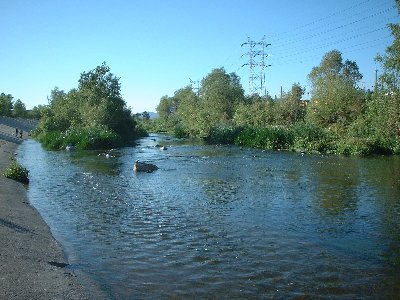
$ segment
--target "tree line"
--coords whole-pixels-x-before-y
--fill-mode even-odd
[[[41,142],[46,148],[54,150],[64,149],[68,145],[73,145],[79,149],[107,149],[131,144],[134,139],[141,136],[148,135],[146,131],[139,126],[135,116],[131,112],[121,94],[121,89],[119,78],[113,75],[107,65],[104,63],[91,71],[82,73],[78,82],[78,87],[66,92],[56,87],[52,90],[48,99],[48,104],[36,106],[31,110],[27,111],[25,105],[20,99],[14,102],[12,95],[3,93],[0,96],[0,116],[18,117],[40,119],[39,124],[32,135]]]
[[[27,110],[25,104],[19,99],[14,101],[14,97],[10,94],[5,94],[3,91],[0,95],[0,116],[4,116],[18,118],[23,118],[40,119],[42,106],[35,107],[31,110]]]
[[[400,154],[400,24],[389,24],[394,40],[383,55],[378,55],[375,60],[380,63],[383,71],[373,90],[364,91],[359,85],[362,78],[357,63],[343,58],[341,51],[333,50],[324,55],[319,65],[313,68],[308,75],[311,85],[311,99],[303,100],[305,89],[297,82],[277,100],[267,95],[246,95],[237,73],[227,73],[224,68],[216,68],[203,78],[199,87],[195,92],[190,85],[177,90],[174,95],[162,97],[157,107],[158,118],[152,121],[147,112],[139,118],[132,114],[121,94],[119,78],[115,77],[105,63],[88,72],[82,72],[77,87],[66,92],[56,87],[51,92],[47,105],[42,105],[28,111],[23,103],[4,93],[0,94],[0,115],[19,117],[41,118],[34,135],[46,148],[61,149],[70,143],[82,149],[107,148],[129,144],[134,138],[148,134],[143,130],[172,133],[179,137],[194,137],[201,138],[210,143],[223,143],[270,149],[281,149],[342,154]]]
[[[393,44],[387,48],[384,54],[377,56],[376,61],[381,64],[383,72],[372,91],[362,89],[359,84],[362,78],[357,63],[343,58],[341,52],[337,50],[330,51],[324,55],[319,65],[313,68],[308,75],[311,86],[311,93],[309,101],[302,100],[305,90],[300,84],[296,83],[278,99],[274,99],[268,95],[245,95],[239,77],[234,73],[227,73],[223,67],[215,69],[202,79],[200,87],[196,92],[189,86],[177,90],[174,95],[162,97],[157,107],[159,118],[155,120],[142,119],[147,130],[172,133],[179,137],[199,137],[211,143],[220,143],[235,144],[266,149],[286,149],[313,152],[366,155],[375,153],[384,154],[400,154],[400,95],[399,91],[400,69],[400,24],[389,24],[394,39]]]

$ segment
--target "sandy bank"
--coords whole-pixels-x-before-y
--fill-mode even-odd
[[[63,250],[53,237],[48,227],[39,214],[28,202],[26,189],[22,184],[6,178],[2,174],[11,161],[11,157],[19,145],[15,143],[0,140],[0,269],[0,299],[91,299],[78,278],[67,268],[61,266],[66,263]]]

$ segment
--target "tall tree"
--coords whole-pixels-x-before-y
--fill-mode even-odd
[[[305,112],[305,108],[302,106],[301,99],[303,95],[305,90],[297,83],[292,85],[291,91],[285,94],[282,98],[277,104],[277,113],[279,122],[283,125],[290,125],[295,123],[304,119]]]
[[[143,113],[142,111],[141,117],[142,115],[142,120],[145,121],[146,121],[150,120],[150,116],[149,112],[145,111]]]
[[[107,127],[121,135],[126,136],[132,136],[135,124],[132,115],[121,95],[119,79],[112,74],[109,67],[105,63],[88,72],[83,72],[79,80],[79,85],[76,97],[78,97],[82,103],[80,113],[83,123],[93,127],[102,126]]]
[[[78,106],[72,104],[66,93],[62,90],[56,87],[51,91],[49,98],[48,96],[49,107],[51,110],[46,113],[43,125],[46,124],[46,130],[50,131],[55,130],[63,131],[68,129],[71,125],[71,119],[77,116],[77,112]]]
[[[170,97],[166,95],[161,98],[156,110],[159,115],[160,118],[168,118],[175,114],[178,108],[178,104],[177,100],[173,97]]]
[[[135,129],[136,123],[129,108],[127,108],[126,103],[121,96],[119,79],[112,74],[109,67],[105,63],[88,72],[83,72],[80,77],[78,88],[71,90],[67,93],[57,88],[53,89],[49,98],[49,107],[42,112],[42,119],[37,132],[41,140],[51,148],[62,147],[68,140],[72,143],[77,143],[79,147],[84,148],[108,147],[110,146],[129,142],[134,137],[136,133]]]
[[[313,68],[309,75],[309,79],[311,83],[312,91],[312,99],[307,116],[314,122],[327,126],[333,124],[347,125],[356,119],[363,109],[363,101],[364,95],[357,83],[361,80],[362,76],[355,62],[347,60],[343,63],[342,55],[339,51],[334,50],[325,54],[319,66]]]
[[[391,139],[396,137],[398,144],[400,137],[400,24],[388,24],[394,39],[392,45],[386,48],[385,54],[377,56],[376,60],[382,65],[383,72],[379,79],[378,83],[373,94],[372,99],[368,106],[368,121],[375,132],[376,135]],[[397,6],[400,14],[400,2],[396,1]]]
[[[27,116],[27,112],[25,104],[19,99],[15,101],[13,108],[13,116],[16,117],[25,118]]]
[[[244,102],[240,102],[236,107],[234,116],[234,120],[236,125],[243,126],[264,127],[275,123],[276,119],[275,109],[276,105],[275,101],[268,95],[264,97],[255,94],[248,97],[248,99]]]
[[[209,130],[215,125],[228,123],[232,120],[235,109],[235,105],[240,102],[244,101],[244,92],[240,82],[239,78],[235,73],[227,74],[224,68],[215,69],[202,80],[200,90],[201,112],[199,116],[200,126],[203,135],[207,135]]]
[[[384,72],[380,78],[380,82],[384,88],[390,91],[398,91],[400,86],[400,24],[396,23],[396,24],[388,24],[394,39],[392,45],[388,46],[386,50],[384,55],[378,55],[376,59],[382,65]]]
[[[0,93],[0,116],[12,116],[13,100],[13,98],[11,94]]]

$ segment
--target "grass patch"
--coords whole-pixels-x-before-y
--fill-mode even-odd
[[[3,174],[6,178],[12,179],[18,181],[22,183],[27,184],[29,183],[29,172],[26,168],[14,161],[5,171]]]
[[[105,128],[80,128],[78,129],[71,129],[64,132],[56,131],[45,132],[41,133],[37,136],[38,140],[42,143],[45,148],[52,150],[59,150],[64,149],[68,145],[74,145],[78,149],[108,149],[122,145],[122,138],[112,130]]]

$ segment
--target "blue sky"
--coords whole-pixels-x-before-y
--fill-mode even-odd
[[[67,91],[78,86],[78,80],[82,72],[91,70],[105,61],[115,76],[120,77],[123,97],[134,112],[154,111],[161,97],[165,95],[172,96],[177,89],[187,86],[191,80],[201,80],[214,68],[223,67],[229,72],[235,72],[240,76],[243,87],[248,92],[249,67],[241,65],[248,63],[247,48],[240,46],[249,38],[259,42],[265,35],[265,41],[272,44],[265,49],[268,54],[266,63],[272,65],[266,69],[266,89],[271,96],[279,95],[281,86],[285,92],[295,83],[299,83],[309,91],[307,76],[313,67],[318,65],[326,52],[336,49],[342,52],[343,58],[356,61],[364,77],[361,85],[367,88],[372,87],[375,79],[375,70],[381,67],[373,61],[377,53],[384,53],[385,48],[393,42],[386,24],[399,22],[394,0],[305,0],[301,1],[287,0],[274,1],[252,0],[207,0],[201,1],[179,0],[146,0],[114,0],[110,1],[94,0],[0,0],[0,41],[0,91],[22,100],[28,108],[41,104],[47,104],[47,97],[55,86]]]

